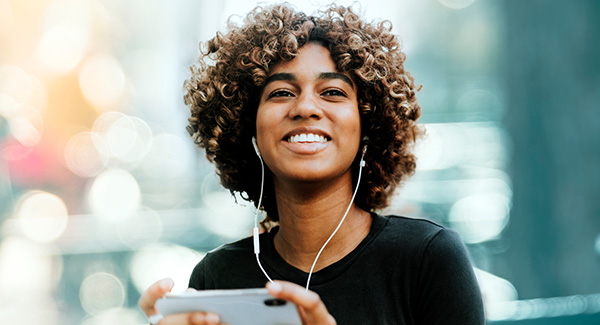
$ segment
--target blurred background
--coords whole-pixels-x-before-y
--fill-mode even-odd
[[[142,324],[146,320],[136,304],[142,290],[164,276],[174,278],[177,290],[184,290],[193,267],[209,249],[250,234],[253,210],[220,187],[213,168],[186,133],[187,111],[182,101],[182,85],[198,53],[198,44],[224,28],[229,15],[244,15],[257,4],[251,1],[141,0],[0,0],[0,319],[7,324]],[[562,1],[477,0],[369,1],[356,2],[368,20],[389,19],[403,42],[407,68],[423,87],[419,95],[427,136],[417,145],[418,171],[397,193],[386,212],[430,219],[460,232],[470,252],[482,289],[490,324],[600,324],[600,60],[600,2],[594,0]],[[312,13],[328,1],[292,1],[299,9]]]

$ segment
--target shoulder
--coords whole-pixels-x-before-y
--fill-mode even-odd
[[[393,247],[399,251],[404,251],[408,258],[405,262],[409,267],[413,281],[412,293],[415,298],[416,314],[420,324],[484,324],[482,297],[466,247],[460,235],[455,231],[427,220],[393,216],[386,216],[389,220],[386,228],[387,232],[395,234],[386,237],[402,238]]]
[[[377,216],[381,218],[388,219],[387,227],[393,228],[395,230],[404,230],[412,232],[418,231],[417,232],[423,235],[429,235],[434,234],[439,231],[446,228],[432,221],[426,219],[416,218],[394,215],[386,215],[384,216]]]
[[[229,262],[237,259],[244,256],[253,256],[252,254],[248,254],[253,252],[253,242],[251,237],[249,237],[233,242],[224,244],[212,250],[207,253],[203,260],[204,263],[219,264],[225,262]]]
[[[206,289],[212,287],[216,275],[224,274],[240,268],[232,268],[233,263],[240,265],[244,265],[244,263],[251,263],[254,256],[252,242],[252,238],[248,237],[231,243],[224,244],[208,252],[200,262],[194,268],[190,277],[189,287],[197,289]]]
[[[468,259],[466,249],[462,239],[456,231],[442,226],[429,220],[392,215],[383,216],[375,215],[384,225],[377,236],[376,244],[376,248],[382,251],[387,251],[393,255],[402,254],[411,257],[414,262],[422,264],[424,260],[431,261],[445,262],[451,260],[463,262]]]
[[[436,263],[457,262],[466,265],[470,264],[467,251],[464,242],[457,232],[426,219],[417,219],[391,215],[381,217],[389,219],[386,226],[383,230],[382,234],[386,242],[395,242],[396,246],[401,245],[403,250],[409,249],[415,253],[419,253],[422,263],[429,261]]]
[[[441,233],[449,232],[453,232],[436,223],[429,220],[393,215],[380,216],[375,214],[376,222],[384,225],[381,230],[378,239],[392,245],[400,245],[404,248],[417,247],[423,248]]]
[[[457,232],[428,220],[394,216],[383,216],[389,220],[382,233],[387,237],[386,242],[390,245],[389,238],[396,238],[396,244],[391,244],[396,250],[407,252],[409,259],[412,263],[407,263],[414,277],[413,294],[415,298],[416,313],[419,323],[430,324],[484,324],[482,298],[464,242]]]

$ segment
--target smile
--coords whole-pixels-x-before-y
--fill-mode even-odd
[[[324,143],[328,141],[328,139],[324,136],[318,134],[308,133],[301,133],[303,134],[299,134],[291,136],[286,139],[288,143]]]

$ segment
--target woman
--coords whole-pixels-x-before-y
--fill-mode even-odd
[[[189,131],[216,166],[223,185],[232,192],[238,192],[266,212],[260,243],[261,252],[255,256],[252,237],[226,245],[210,253],[194,268],[189,287],[199,290],[261,287],[269,280],[267,288],[274,297],[291,301],[297,306],[304,324],[484,324],[481,295],[463,245],[457,234],[428,221],[376,214],[373,210],[384,207],[396,186],[415,170],[415,159],[409,149],[421,131],[415,123],[420,115],[413,78],[404,69],[404,55],[388,21],[376,24],[365,22],[349,8],[332,6],[317,17],[304,15],[286,4],[254,9],[241,26],[230,26],[225,34],[219,33],[210,41],[186,84],[186,102],[191,108]],[[155,316],[154,302],[172,288],[172,281],[165,279],[149,287],[140,298],[140,306],[147,316]],[[199,312],[165,317],[158,324],[217,324],[219,315]]]

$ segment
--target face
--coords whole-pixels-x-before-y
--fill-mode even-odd
[[[361,128],[356,88],[349,75],[338,72],[328,50],[320,44],[309,43],[299,49],[298,55],[292,60],[279,63],[272,68],[262,92],[256,118],[257,141],[263,159],[274,175],[275,181],[324,181],[344,178],[351,182],[351,165],[357,154],[360,142]]]

